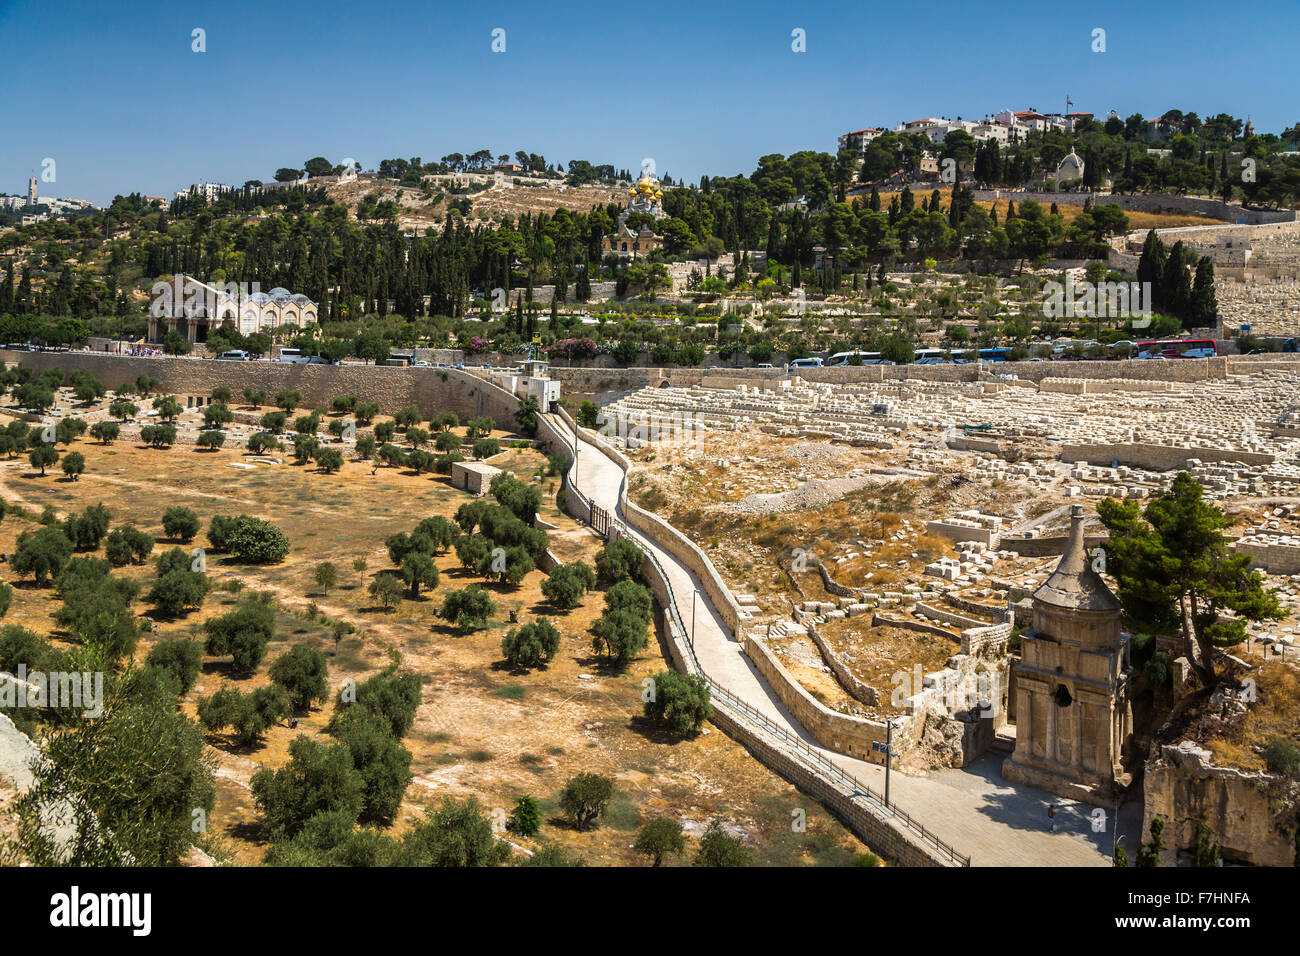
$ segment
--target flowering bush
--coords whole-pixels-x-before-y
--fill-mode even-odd
[[[551,352],[562,352],[565,356],[579,359],[592,358],[597,354],[597,345],[591,338],[571,339],[558,340],[551,348]]]

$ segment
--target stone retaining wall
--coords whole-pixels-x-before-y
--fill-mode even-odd
[[[826,706],[815,698],[790,674],[762,640],[750,635],[744,641],[744,652],[775,692],[782,703],[820,744],[837,752],[883,765],[884,756],[872,750],[872,743],[884,743],[888,736],[885,722],[840,713]],[[910,747],[919,737],[921,721],[904,718],[895,727],[895,744]]]
[[[964,629],[971,628],[982,628],[988,626],[985,621],[972,619],[953,612],[924,603],[917,603],[915,610],[928,617],[948,623]]]
[[[811,621],[804,626],[808,635],[833,673],[842,688],[855,699],[866,706],[873,707],[879,704],[879,695],[877,690],[856,677],[842,660],[831,649],[817,631]]]
[[[414,404],[427,419],[443,411],[453,411],[462,419],[484,415],[494,418],[500,427],[513,428],[516,399],[480,377],[462,370],[344,364],[336,366],[265,362],[240,362],[178,357],[128,357],[89,352],[20,352],[0,350],[0,361],[31,367],[36,374],[57,367],[69,375],[82,369],[89,372],[111,389],[134,381],[142,374],[156,378],[164,392],[183,395],[209,395],[219,384],[229,387],[238,397],[245,387],[265,389],[272,398],[280,390],[298,390],[302,395],[302,408],[329,409],[332,398],[349,393],[379,404],[382,412],[390,414],[405,406]]]
[[[1189,460],[1196,459],[1205,462],[1235,461],[1248,465],[1270,465],[1277,457],[1271,454],[1197,447],[1186,447],[1139,443],[1117,445],[1105,443],[1062,444],[1060,459],[1067,462],[1085,461],[1092,465],[1109,466],[1114,462],[1156,471],[1187,470]]]

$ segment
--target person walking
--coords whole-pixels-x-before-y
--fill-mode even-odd
[[[1056,821],[1057,807],[1054,805],[1049,805],[1048,811],[1049,823],[1049,832],[1053,834],[1056,832]]]

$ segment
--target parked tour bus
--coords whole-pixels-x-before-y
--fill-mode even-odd
[[[1136,358],[1141,359],[1163,358],[1167,359],[1186,358],[1205,358],[1217,356],[1217,343],[1213,340],[1176,339],[1176,340],[1145,341],[1136,343]]]

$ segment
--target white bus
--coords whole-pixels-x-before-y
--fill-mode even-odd
[[[825,363],[826,367],[838,367],[856,364],[876,364],[881,357],[879,352],[847,351],[833,354]]]

